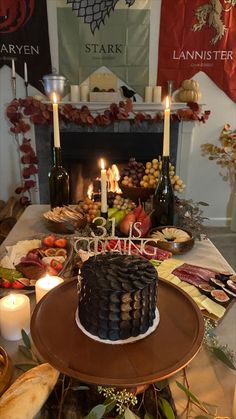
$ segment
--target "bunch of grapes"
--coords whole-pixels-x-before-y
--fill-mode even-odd
[[[162,161],[157,159],[153,159],[152,162],[147,162],[146,165],[145,174],[142,178],[139,185],[145,188],[156,188],[161,173],[162,165]],[[171,181],[174,191],[180,192],[184,192],[183,191],[186,185],[183,182],[179,177],[178,175],[175,175],[175,169],[174,167],[170,162],[169,167],[169,173]]]
[[[127,209],[131,211],[132,210],[136,207],[135,203],[133,202],[128,198],[123,198],[121,195],[117,194],[114,201],[113,202],[113,207],[116,208],[120,209],[125,210]]]
[[[90,199],[87,196],[84,201],[79,204],[79,207],[84,213],[87,217],[87,221],[90,222],[95,218],[98,216],[100,216],[101,202],[95,202]]]
[[[145,168],[142,162],[137,162],[135,158],[133,156],[131,159],[130,157],[128,164],[124,166],[122,170],[121,171],[121,183],[125,186],[129,186],[129,187],[133,186],[136,187],[140,186],[140,181],[142,178],[145,172]]]

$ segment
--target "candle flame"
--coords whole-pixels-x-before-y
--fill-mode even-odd
[[[105,168],[105,163],[103,158],[101,158],[101,164],[100,162],[101,168],[103,171]]]
[[[16,301],[16,296],[14,294],[10,294],[9,296],[10,302],[12,305],[15,305]]]
[[[53,104],[54,102],[56,105],[57,101],[57,96],[55,92],[53,92],[52,96],[53,100]]]
[[[166,98],[166,109],[169,109],[170,107],[170,100],[168,95]]]

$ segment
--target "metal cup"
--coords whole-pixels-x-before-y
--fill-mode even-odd
[[[60,101],[64,95],[65,87],[68,83],[68,80],[63,76],[56,73],[54,73],[47,75],[43,76],[43,80],[42,82],[44,86],[45,94],[50,98],[48,99],[53,100],[53,93],[56,93],[58,101]]]

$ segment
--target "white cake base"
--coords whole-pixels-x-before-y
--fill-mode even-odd
[[[102,339],[90,333],[84,328],[79,319],[78,312],[78,308],[76,311],[75,316],[75,320],[77,325],[82,331],[82,332],[90,338],[98,342],[102,343],[115,345],[118,344],[123,344],[132,343],[145,338],[155,331],[160,321],[160,315],[158,309],[156,308],[155,312],[155,316],[153,325],[143,334],[140,334],[140,335],[136,337],[132,337],[122,340],[120,340],[112,341],[108,339]]]

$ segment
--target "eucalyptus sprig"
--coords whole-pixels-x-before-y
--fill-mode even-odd
[[[19,345],[18,348],[21,353],[31,362],[27,363],[23,363],[15,364],[17,368],[23,371],[26,371],[42,363],[41,361],[33,349],[31,341],[28,335],[23,328],[21,331],[22,341],[23,339],[23,345]]]

